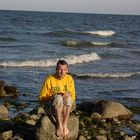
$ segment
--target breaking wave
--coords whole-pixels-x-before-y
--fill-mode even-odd
[[[111,30],[105,30],[101,31],[87,31],[83,32],[83,33],[95,35],[104,36],[111,36],[115,34],[115,32]]]
[[[72,75],[78,78],[129,78],[136,75],[140,75],[140,72],[132,72],[128,73],[102,73],[104,74],[98,73],[88,73],[78,74],[74,74]]]
[[[14,61],[0,62],[0,66],[3,67],[48,67],[55,66],[57,61],[60,59],[65,59],[68,63],[68,64],[72,65],[80,63],[92,62],[93,61],[99,60],[101,59],[99,55],[98,54],[93,52],[93,53],[79,55],[75,56],[77,55],[68,55],[64,57],[58,58],[46,59],[42,60],[38,60],[34,61],[36,60],[20,61]]]
[[[63,41],[62,44],[62,45],[71,47],[82,46],[102,46],[111,45],[111,43],[107,42],[98,42],[84,41],[79,41],[69,40],[65,40],[67,41]]]
[[[60,36],[68,34],[87,34],[91,35],[104,36],[111,36],[117,33],[114,32],[116,31],[109,30],[105,30],[91,31],[78,31],[67,29],[63,30],[55,31],[51,31],[46,33],[41,33],[41,34],[46,36],[47,35]]]
[[[66,40],[61,42],[63,44],[61,45],[72,47],[88,46],[112,46],[125,45],[128,43],[124,42],[101,42],[87,41],[80,41],[70,40]]]

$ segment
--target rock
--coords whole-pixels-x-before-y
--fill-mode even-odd
[[[98,102],[97,102],[94,107],[93,110],[93,112],[95,112],[99,113],[102,117],[103,118],[112,118],[116,117],[117,118],[121,118],[125,119],[130,118],[133,114],[132,112],[121,104],[116,102],[110,101],[106,101],[102,100]]]
[[[0,97],[2,97],[6,95],[6,93],[4,89],[5,82],[2,80],[0,80]]]
[[[104,129],[100,129],[98,133],[101,135],[104,135],[108,133],[104,130]]]
[[[10,139],[11,140],[22,140],[24,139],[19,137],[19,136],[15,136]]]
[[[124,136],[123,140],[135,140],[135,137],[132,136],[132,137],[125,135],[127,136]]]
[[[107,140],[106,136],[101,135],[97,135],[99,136],[96,136],[95,140]]]
[[[7,120],[9,118],[9,114],[8,110],[4,105],[0,105],[0,119],[5,120]]]
[[[30,115],[29,118],[24,122],[27,124],[34,126],[36,125],[36,121],[39,119],[37,115],[35,114]]]
[[[37,114],[44,114],[45,112],[44,108],[43,107],[39,107],[37,111]]]
[[[28,107],[28,104],[26,103],[14,103],[15,108],[19,111],[23,109]]]
[[[39,120],[37,126],[36,139],[39,140],[57,140],[57,138],[55,134],[55,121],[54,117],[45,115],[46,116],[43,116],[40,120],[40,122]],[[70,115],[69,118],[68,123],[68,127],[70,131],[70,137],[66,139],[69,140],[76,140],[77,136],[78,138],[78,133],[79,121],[77,117],[72,115]]]
[[[87,139],[83,136],[81,134],[78,138],[78,140],[85,140]]]
[[[94,106],[94,103],[90,102],[84,102],[80,103],[77,107],[77,110],[84,111],[82,112],[92,113],[92,110]]]
[[[3,105],[8,109],[10,108],[10,104],[9,101],[5,100],[4,101]]]
[[[103,117],[98,113],[94,112],[93,114],[92,112],[91,119],[92,120],[99,120]]]
[[[12,130],[13,126],[14,126],[12,122],[11,121],[7,121],[3,120],[5,121],[1,120],[0,123],[0,133],[5,132],[11,130]],[[1,140],[1,139],[0,138],[0,140]]]
[[[2,80],[0,80],[0,95],[1,97],[10,96],[18,96],[19,95],[19,91],[18,91],[17,87],[13,86],[5,85],[5,82]]]
[[[113,122],[116,124],[120,125],[121,123],[122,122],[117,119],[119,118],[113,118]]]
[[[32,119],[28,119],[30,120],[25,121],[26,124],[34,126],[36,125],[36,121]]]
[[[43,107],[41,106],[39,107],[38,107],[30,111],[30,114],[38,114],[36,115],[46,114],[46,113]]]
[[[33,114],[28,118],[32,119],[36,121],[38,118],[39,117],[35,114]]]
[[[16,122],[21,123],[25,123],[25,121],[27,121],[29,117],[29,114],[22,112],[21,112],[18,114],[13,118],[14,122],[15,122],[18,123]]]
[[[120,134],[120,136],[125,136],[127,134],[125,132],[121,131]]]
[[[133,129],[135,131],[140,132],[140,124],[132,124],[130,125],[131,129]]]
[[[0,139],[4,140],[8,140],[12,137],[13,133],[12,130],[10,130],[5,132],[4,132],[0,134]]]
[[[7,84],[4,88],[5,91],[8,97],[8,95],[11,96],[18,96],[19,95],[19,91],[18,91],[17,87],[13,86],[9,86]]]

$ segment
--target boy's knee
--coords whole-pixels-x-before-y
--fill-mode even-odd
[[[68,96],[64,103],[64,105],[66,105],[71,107],[72,105],[72,100],[71,96]]]
[[[63,107],[63,97],[60,95],[56,95],[52,105],[53,105],[55,109],[60,108],[58,107]]]

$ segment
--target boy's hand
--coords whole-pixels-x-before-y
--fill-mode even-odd
[[[70,96],[72,95],[68,92],[66,92],[63,96],[64,99],[66,99]]]

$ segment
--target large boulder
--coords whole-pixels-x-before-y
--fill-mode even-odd
[[[9,114],[8,110],[4,105],[0,105],[0,119],[5,120],[7,120],[9,118]]]
[[[9,97],[14,96],[14,97],[19,95],[19,92],[16,86],[13,86],[5,85],[5,82],[2,80],[0,80],[0,97],[6,97],[4,96]]]
[[[38,123],[37,126],[36,139],[39,140],[56,140],[58,139],[55,133],[56,128],[55,125],[56,124],[55,121],[54,117],[45,115],[45,116],[42,117]],[[69,118],[68,123],[68,127],[70,131],[70,137],[66,139],[69,140],[76,140],[78,136],[79,126],[79,120],[76,116],[70,115]]]
[[[12,86],[6,85],[4,88],[5,91],[7,96],[18,96],[19,94],[19,92],[16,86]]]
[[[83,112],[86,112],[90,114],[92,113],[92,109],[94,108],[94,103],[92,102],[86,101],[88,102],[83,102],[78,105],[77,106],[77,110],[79,110]]]
[[[133,114],[131,111],[121,104],[116,102],[110,101],[106,101],[102,100],[98,102],[97,102],[94,107],[92,112],[94,113],[95,112],[99,113],[102,117],[103,118],[116,118],[114,117],[118,118],[127,119],[125,118],[130,118]]]

